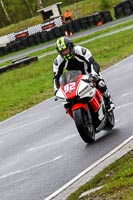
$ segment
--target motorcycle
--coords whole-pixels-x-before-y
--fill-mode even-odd
[[[89,143],[93,143],[95,140],[95,135],[102,130],[110,130],[114,127],[115,123],[115,119],[113,111],[114,110],[108,111],[104,97],[101,92],[97,89],[92,81],[90,81],[90,75],[84,75],[78,70],[72,70],[62,74],[59,80],[60,87],[56,94],[56,100],[60,100],[64,105],[64,107],[66,111],[74,121],[79,134],[84,142]]]

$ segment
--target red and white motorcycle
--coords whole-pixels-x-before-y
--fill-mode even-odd
[[[62,74],[59,81],[60,85],[60,87],[56,94],[56,100],[59,100],[64,103],[64,106],[67,112],[75,122],[78,131],[80,135],[84,142],[89,143],[91,143],[95,141],[95,134],[101,131],[102,130],[110,130],[114,127],[115,123],[115,119],[114,115],[113,110],[109,112],[107,110],[104,98],[102,94],[94,85],[92,81],[89,81],[89,75],[84,75],[79,71],[75,70],[71,70]]]

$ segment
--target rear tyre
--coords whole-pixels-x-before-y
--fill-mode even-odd
[[[73,111],[73,115],[76,126],[79,133],[84,142],[89,143],[93,143],[95,140],[95,131],[93,126],[94,125],[89,123],[88,113],[86,112],[81,108],[80,109],[76,109],[78,110]]]

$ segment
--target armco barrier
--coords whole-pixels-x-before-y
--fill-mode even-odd
[[[52,40],[61,36],[67,35],[66,34],[67,31],[68,35],[78,32],[82,29],[87,29],[97,25],[101,25],[110,21],[112,21],[112,17],[110,13],[110,11],[102,11],[98,13],[97,13],[77,19],[62,25],[58,27],[55,27],[48,31],[44,30],[43,29],[41,33],[40,31],[40,27],[39,29],[37,25],[36,33],[29,35],[29,30],[32,30],[32,26],[30,29],[30,27],[26,30],[13,34],[9,34],[11,39],[11,42],[6,45],[8,46],[2,47],[0,49],[0,56],[2,56],[13,52],[18,51],[25,48],[33,46]],[[41,28],[43,27],[42,25]],[[28,33],[27,31],[28,29]]]

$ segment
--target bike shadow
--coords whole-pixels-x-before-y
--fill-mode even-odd
[[[121,131],[120,128],[113,128],[112,130],[104,131],[99,132],[101,133],[96,133],[96,138],[94,143],[88,144],[86,145],[88,146],[97,144],[105,141],[106,142],[111,139],[113,139],[110,141],[114,140],[114,137],[119,136],[120,133],[121,135]]]

